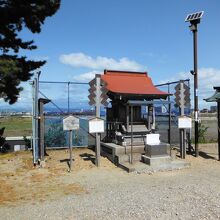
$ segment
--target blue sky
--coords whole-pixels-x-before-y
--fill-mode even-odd
[[[205,14],[199,27],[198,40],[199,88],[199,99],[206,98],[213,93],[213,86],[220,86],[220,64],[219,60],[220,42],[219,44],[220,34],[219,24],[220,18],[220,0],[214,0],[137,0],[75,0],[73,1],[63,0],[59,11],[52,17],[47,19],[40,34],[34,35],[27,31],[21,33],[22,37],[28,40],[34,39],[38,49],[34,51],[26,52],[21,52],[32,59],[46,59],[47,63],[42,69],[41,80],[64,81],[89,81],[95,73],[102,72],[104,68],[111,69],[124,69],[142,71],[147,71],[155,84],[174,80],[185,79],[191,77],[189,72],[193,67],[193,57],[192,48],[193,36],[188,27],[190,25],[184,22],[186,15],[193,12],[204,10]],[[66,93],[66,87],[48,86],[43,85],[41,89],[48,97],[58,102]],[[14,106],[25,105],[30,106],[31,98],[30,85],[24,83],[25,91],[21,94],[20,101]],[[72,90],[72,99],[85,101],[87,97],[87,88],[74,87]],[[204,101],[200,100],[200,108],[208,106]]]

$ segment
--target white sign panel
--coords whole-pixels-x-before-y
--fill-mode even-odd
[[[89,122],[89,133],[104,133],[104,120],[99,118],[93,118],[95,119],[90,119]]]
[[[146,144],[151,145],[156,145],[160,144],[160,134],[147,134],[146,137]]]
[[[69,116],[63,119],[63,130],[78,130],[79,128],[79,118],[73,116]]]
[[[189,117],[179,117],[178,120],[178,128],[181,128],[179,129],[184,128],[192,128],[192,119]]]

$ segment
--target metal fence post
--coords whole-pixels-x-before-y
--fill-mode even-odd
[[[168,96],[168,100],[169,102],[168,106],[169,116],[169,122],[168,137],[168,143],[171,144],[171,109],[170,96]],[[168,84],[168,92],[170,95],[170,84]]]
[[[38,122],[39,118],[38,113],[38,100],[39,82],[39,73],[38,76],[34,78],[33,85],[33,114],[32,118],[33,138],[33,163],[36,164],[39,158],[39,139]]]
[[[35,122],[36,124],[35,118],[36,112],[35,114],[36,109],[35,104],[36,104],[35,100],[36,96],[35,98],[36,88],[36,79],[34,79],[34,81],[32,83],[32,145],[33,157],[33,161],[34,165],[36,162],[36,158],[35,154],[36,148],[36,136],[35,129],[36,127]]]

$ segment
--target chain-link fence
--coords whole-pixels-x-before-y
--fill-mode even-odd
[[[94,144],[94,137],[88,133],[88,120],[93,115],[95,115],[94,108],[88,105],[88,91],[89,85],[86,83],[58,82],[44,82],[40,81],[39,91],[40,97],[51,100],[48,104],[44,105],[44,115],[45,119],[44,124],[45,132],[44,136],[45,146],[48,148],[60,148],[68,146],[68,132],[63,131],[63,119],[66,115],[71,114],[80,118],[80,128],[78,131],[74,131],[73,136],[73,146],[88,146]],[[180,113],[179,108],[176,104],[174,96],[170,96],[169,101],[170,99],[171,104],[157,104],[155,105],[156,115],[156,132],[160,134],[161,141],[168,143],[170,141],[171,144],[179,144],[179,131],[177,123],[177,120]],[[175,88],[179,81],[175,82],[162,84],[156,86],[161,90],[173,94],[175,93]],[[185,109],[185,114],[190,116],[190,104]],[[101,111],[104,120],[105,118],[105,109],[103,107]],[[189,80],[184,80],[184,83],[189,86]],[[169,118],[170,122],[170,129],[169,126]]]
[[[44,98],[50,101],[46,104],[45,104],[43,108],[44,116],[44,143],[47,148],[67,148],[69,144],[69,133],[63,130],[63,118],[70,114],[74,115],[79,118],[79,130],[73,131],[72,139],[73,146],[82,147],[86,147],[94,142],[94,137],[88,133],[88,120],[94,113],[94,108],[91,108],[88,104],[88,83],[68,82],[50,82],[40,81],[39,86],[39,98]]]
[[[156,125],[157,131],[160,135],[161,139],[161,141],[168,143],[170,141],[171,145],[175,145],[179,144],[179,135],[178,122],[178,118],[180,115],[180,108],[176,103],[176,98],[174,94],[176,93],[176,88],[175,88],[180,82],[181,81],[176,81],[174,82],[170,82],[158,85],[156,85],[160,90],[165,91],[171,94],[172,94],[169,98],[170,104],[170,108],[169,105],[160,105],[159,107],[156,106]],[[190,99],[189,99],[187,104],[184,109],[184,114],[188,116],[192,115],[191,114],[191,108]],[[190,88],[190,83],[189,79],[185,79],[187,80],[182,80],[186,86]],[[188,134],[189,132],[191,137],[191,132],[192,131],[188,130]],[[189,94],[190,96],[190,92],[189,90]],[[170,119],[170,123],[169,125],[169,121]],[[158,111],[157,108],[159,109]]]

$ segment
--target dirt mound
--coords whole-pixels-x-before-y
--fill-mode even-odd
[[[87,190],[76,182],[71,182],[75,178],[68,178],[72,180],[65,181],[65,176],[75,175],[77,173],[84,170],[96,169],[94,152],[88,149],[82,148],[84,149],[73,149],[73,155],[72,172],[68,173],[68,168],[69,154],[68,150],[61,150],[47,151],[48,155],[45,160],[45,164],[44,168],[34,167],[32,161],[32,156],[31,152],[23,152],[0,155],[0,174],[1,172],[0,181],[0,205],[6,204],[10,204],[18,202],[36,201],[43,201],[47,199],[54,199],[65,195],[87,193]],[[111,169],[115,167],[111,162],[104,158],[101,158],[101,166]]]

